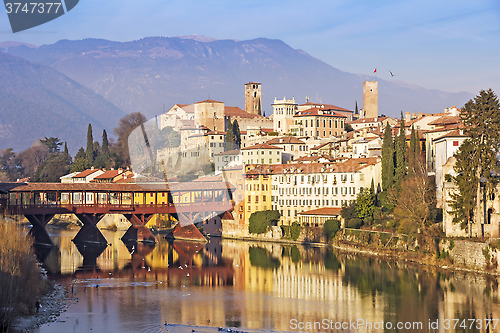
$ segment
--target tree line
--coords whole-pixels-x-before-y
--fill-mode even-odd
[[[61,176],[74,172],[79,172],[91,167],[100,168],[125,168],[130,165],[130,160],[128,146],[128,135],[136,128],[146,122],[146,116],[136,111],[121,118],[117,126],[113,131],[117,137],[117,141],[109,138],[107,132],[103,130],[100,144],[93,136],[92,125],[88,124],[86,150],[82,146],[73,158],[69,154],[66,142],[62,142],[60,138],[54,137],[46,137],[37,141],[30,147],[19,153],[14,152],[12,147],[0,152],[0,182],[13,182],[19,179],[28,178],[34,182],[59,182]]]

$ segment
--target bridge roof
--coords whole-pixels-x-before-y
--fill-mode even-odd
[[[216,182],[197,182],[175,183],[147,183],[143,184],[127,183],[28,183],[22,184],[10,190],[10,192],[53,192],[57,191],[62,192],[149,192],[164,192],[168,191],[173,192],[196,191],[211,190],[224,190],[229,189],[234,190],[235,188],[232,184],[220,181]]]

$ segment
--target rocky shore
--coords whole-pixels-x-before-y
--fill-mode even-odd
[[[16,318],[12,324],[12,330],[15,332],[29,332],[46,323],[56,321],[63,311],[65,311],[68,305],[75,300],[68,297],[66,288],[55,283],[50,289],[40,300],[40,306],[38,313],[33,313],[35,314]]]

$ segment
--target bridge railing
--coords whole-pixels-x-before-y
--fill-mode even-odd
[[[217,207],[220,205],[226,206],[230,205],[234,206],[234,200],[223,200],[219,202],[205,202],[183,203],[166,203],[148,204],[138,203],[128,204],[110,203],[104,204],[100,203],[86,204],[72,203],[48,202],[28,204],[8,204],[0,207],[6,207],[6,211],[11,214],[22,214],[24,210],[49,209],[60,209],[69,211],[73,211],[77,208],[82,209],[88,208],[90,210],[131,211],[138,209],[158,209],[170,207],[172,208],[191,207],[201,207],[205,208],[212,207]]]

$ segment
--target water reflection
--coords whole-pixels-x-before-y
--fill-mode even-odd
[[[54,278],[72,285],[79,301],[68,310],[65,323],[55,323],[38,330],[42,332],[64,331],[69,329],[70,318],[79,318],[79,331],[105,327],[114,331],[162,331],[163,323],[239,327],[247,329],[266,329],[293,331],[289,321],[308,322],[328,321],[339,322],[363,320],[370,323],[391,322],[422,322],[422,332],[432,332],[428,321],[451,319],[471,319],[500,318],[498,279],[477,275],[443,272],[395,261],[361,257],[324,248],[211,239],[207,244],[161,240],[155,245],[121,242],[121,232],[102,232],[111,245],[103,249],[80,248],[70,241],[74,234],[70,231],[53,231],[51,237],[58,246],[49,254],[41,254],[40,258],[46,258],[44,265]],[[398,331],[358,327],[357,332]],[[488,332],[485,328],[477,330],[467,328],[467,332]],[[446,330],[441,326],[439,331],[460,331],[461,328]]]

